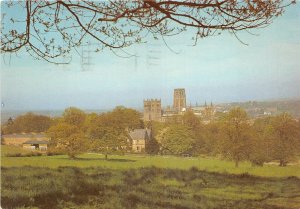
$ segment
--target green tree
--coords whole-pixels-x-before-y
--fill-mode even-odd
[[[201,119],[195,115],[192,111],[186,111],[183,116],[182,119],[182,123],[188,127],[192,130],[196,132],[198,132],[202,127]]]
[[[128,137],[125,133],[119,133],[112,128],[110,128],[106,127],[104,130],[104,134],[95,139],[92,140],[92,150],[95,151],[105,154],[105,159],[108,159],[108,155],[114,152],[119,151],[123,152],[124,151],[127,149],[128,149],[129,144]]]
[[[50,138],[50,150],[52,150],[65,153],[72,159],[76,157],[76,155],[77,155],[87,150],[88,146],[88,141],[84,133],[80,130],[79,130],[77,126],[65,123],[59,123],[56,125],[51,127],[47,132],[47,133]]]
[[[70,107],[64,110],[63,116],[64,122],[65,122],[69,124],[74,125],[78,127],[82,127],[85,121],[86,115],[83,111],[75,107]]]
[[[250,145],[251,150],[249,158],[253,165],[263,166],[264,162],[267,162],[272,160],[274,153],[274,145],[272,137],[271,128],[270,124],[272,117],[267,117],[265,118],[259,118],[254,121],[253,128],[253,136],[251,139],[251,147]]]
[[[214,156],[218,154],[218,148],[221,130],[221,126],[219,122],[215,121],[211,121],[210,123],[203,125],[204,126],[200,129],[201,133],[200,137],[196,138],[195,143],[195,145],[193,149],[195,154],[198,155],[209,155]]]
[[[287,113],[283,113],[271,119],[271,132],[273,136],[274,156],[275,159],[279,160],[279,165],[282,166],[286,166],[288,162],[294,159],[297,153],[299,153],[299,144],[300,142],[298,125],[296,121],[288,114]]]
[[[159,152],[160,146],[159,139],[161,131],[167,127],[167,124],[165,123],[160,122],[156,121],[150,121],[145,124],[145,127],[149,129],[151,133],[150,140],[145,149],[146,153],[151,154],[156,154]]]
[[[178,155],[183,154],[187,152],[191,152],[194,142],[193,134],[190,129],[185,126],[181,125],[173,125],[169,127],[164,129],[161,134],[159,138],[160,143],[162,150],[166,150],[173,154]]]
[[[104,153],[107,159],[108,154],[117,150],[122,151],[129,148],[128,134],[128,130],[133,128],[140,127],[141,123],[140,122],[140,113],[134,110],[121,107],[118,107],[111,112],[105,113],[95,116],[91,118],[92,122],[88,125],[87,130],[87,135],[92,141],[92,145],[91,150]]]
[[[222,122],[222,132],[220,136],[221,138],[220,150],[222,155],[227,158],[234,161],[237,168],[240,162],[249,158],[251,141],[251,126],[250,126],[247,114],[243,109],[238,107],[230,110],[228,114],[225,115]]]
[[[141,113],[133,109],[122,107],[124,106],[117,106],[112,112],[108,113],[108,115],[110,118],[111,124],[123,129],[128,129],[143,128],[143,122],[141,119]]]

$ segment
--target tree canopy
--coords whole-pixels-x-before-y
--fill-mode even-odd
[[[251,129],[250,122],[249,124],[247,113],[241,108],[238,107],[231,110],[225,116],[222,122],[222,133],[221,152],[224,157],[231,159],[235,162],[237,168],[240,161],[245,160],[249,158],[250,151]]]
[[[4,134],[16,133],[20,133],[25,132],[25,133],[36,132],[43,132],[47,131],[49,127],[53,124],[53,120],[49,117],[48,116],[33,114],[35,113],[28,113],[19,116],[14,119],[10,118],[9,119],[6,124],[5,123],[2,130]]]
[[[180,1],[172,0],[98,1],[74,1],[70,0],[64,1],[38,1],[29,0],[25,1],[10,1],[4,2],[2,18],[1,37],[1,52],[8,53],[15,52],[24,49],[34,57],[56,63],[68,63],[71,59],[63,59],[71,50],[87,43],[91,40],[98,45],[95,51],[102,51],[105,47],[113,50],[122,49],[136,43],[144,42],[149,34],[157,38],[175,35],[191,29],[193,41],[196,45],[199,38],[217,35],[226,30],[236,36],[238,31],[264,27],[272,23],[273,19],[283,14],[284,8],[296,2],[295,0],[277,0],[271,1],[257,0],[253,1],[245,0],[238,1],[226,0],[188,0]],[[19,15],[14,15],[17,10]]]
[[[192,132],[188,127],[184,126],[177,125],[173,125],[165,129],[164,133],[159,140],[163,151],[167,151],[173,154],[178,155],[188,153],[190,153],[194,143],[193,133]]]
[[[83,111],[77,108],[73,107],[66,108],[63,114],[63,121],[67,123],[81,128],[84,123],[86,115]]]
[[[274,159],[275,159],[279,160],[280,164],[280,166],[286,166],[286,164],[298,154],[300,150],[299,147],[300,144],[298,124],[297,123],[289,114],[285,113],[283,113],[273,118],[271,122],[271,136],[274,140],[273,144],[274,150]]]

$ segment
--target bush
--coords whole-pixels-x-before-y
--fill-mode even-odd
[[[40,156],[43,154],[39,152],[29,152],[27,153],[8,153],[4,155],[7,157],[29,157],[36,156]]]
[[[51,150],[52,151],[47,151],[46,155],[49,156],[59,155],[63,155],[63,153],[59,151],[55,151]]]

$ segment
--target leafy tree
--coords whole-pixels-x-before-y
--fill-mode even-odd
[[[285,7],[297,1],[289,0],[264,1],[260,0],[254,1],[243,0],[239,1],[213,1],[209,0],[197,1],[192,0],[176,1],[154,0],[132,1],[37,1],[29,0],[27,1],[7,1],[2,8],[3,12],[1,32],[1,52],[14,53],[24,48],[32,56],[56,63],[69,63],[72,59],[63,61],[59,58],[65,57],[73,49],[90,41],[97,43],[96,51],[101,51],[106,47],[112,50],[127,47],[135,43],[140,43],[146,40],[147,34],[151,34],[156,38],[184,33],[189,29],[192,33],[192,40],[195,45],[200,38],[217,35],[224,31],[228,31],[236,36],[239,31],[265,27],[271,23],[273,19],[283,14]],[[18,18],[13,14],[18,11]]]
[[[279,115],[274,117],[271,122],[271,127],[272,127],[271,131],[273,136],[274,142],[273,141],[274,151],[274,158],[278,160],[279,160],[280,164],[278,165],[282,166],[286,166],[288,162],[294,158],[295,158],[296,154],[299,153],[299,144],[300,142],[298,125],[296,121],[288,114],[287,113],[283,113]]]
[[[201,136],[197,138],[196,138],[194,147],[193,149],[195,154],[198,155],[210,155],[214,156],[217,155],[218,151],[219,140],[221,131],[221,126],[219,122],[213,121],[205,125],[200,129],[201,133]]]
[[[188,111],[186,112],[185,112],[182,118],[182,123],[188,127],[192,130],[197,132],[198,130],[202,128],[202,126],[201,119],[195,115],[192,111]]]
[[[259,118],[254,121],[253,128],[253,136],[251,139],[251,147],[250,145],[251,150],[249,158],[253,165],[263,166],[264,162],[272,161],[274,153],[274,148],[273,144],[274,140],[272,138],[271,128],[270,124],[272,117],[267,117],[265,118]]]
[[[85,136],[83,132],[79,130],[77,126],[65,123],[60,123],[56,125],[51,127],[47,132],[47,133],[50,138],[50,151],[52,148],[52,150],[61,152],[66,153],[69,157],[73,159],[74,158],[79,154],[87,150],[88,146],[88,141]]]
[[[64,122],[78,127],[82,127],[85,121],[86,115],[83,111],[77,108],[73,107],[66,108],[63,114],[63,116]]]
[[[145,149],[146,153],[151,154],[155,154],[159,153],[160,147],[160,135],[163,129],[164,130],[167,126],[167,124],[165,123],[160,122],[156,121],[148,121],[145,125],[145,127],[151,130],[151,138]]]
[[[112,112],[108,113],[108,115],[110,118],[111,123],[116,123],[115,125],[123,129],[130,129],[143,128],[143,123],[141,119],[141,113],[133,109],[122,107],[124,106],[117,106]]]
[[[3,128],[3,132],[6,134],[13,133],[19,133],[24,132],[28,133],[33,132],[45,132],[50,127],[52,123],[52,119],[50,117],[42,115],[38,115],[29,112],[24,115],[18,116],[15,120],[9,119]]]
[[[136,128],[141,128],[142,124],[140,118],[141,118],[140,113],[135,110],[127,108],[121,107],[117,107],[111,112],[101,114],[101,115],[90,117],[92,121],[87,129],[87,133],[88,137],[92,140],[92,150],[101,152],[105,153],[106,158],[109,153],[118,150],[124,150],[129,148],[128,135],[128,130]]]
[[[193,134],[186,126],[178,125],[173,125],[163,130],[163,132],[161,135],[159,140],[163,151],[166,150],[173,154],[177,155],[186,153],[187,152],[191,152],[194,142]]]
[[[70,158],[73,159],[78,155],[86,151],[89,145],[88,146],[88,141],[85,135],[81,132],[77,133],[74,133],[67,137],[60,140],[60,146],[64,147],[63,148],[62,150],[65,151]]]
[[[241,108],[237,107],[230,110],[228,114],[225,115],[222,122],[222,132],[220,136],[221,138],[221,154],[225,157],[234,161],[237,168],[240,161],[248,159],[250,153],[251,127],[249,123],[247,113]]]
[[[108,154],[118,151],[123,151],[127,149],[128,149],[129,142],[128,141],[128,136],[124,133],[117,133],[119,132],[113,129],[114,128],[105,127],[104,132],[99,138],[93,139],[92,142],[92,150],[94,151],[101,152],[105,154],[105,159],[108,159]]]
[[[152,155],[157,154],[158,154],[160,146],[159,148],[159,144],[155,138],[151,137],[147,144],[145,148],[145,152]]]

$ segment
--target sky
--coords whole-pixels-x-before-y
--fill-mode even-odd
[[[1,54],[1,96],[2,110],[56,110],[74,106],[84,109],[111,109],[118,105],[135,108],[143,108],[143,99],[160,98],[163,106],[172,105],[173,88],[186,88],[187,104],[201,104],[206,101],[216,103],[247,101],[261,101],[288,98],[300,99],[300,2],[295,6],[289,7],[284,15],[274,20],[272,24],[266,28],[251,31],[257,35],[241,32],[238,37],[249,45],[244,45],[233,36],[226,32],[219,36],[205,38],[198,41],[197,46],[192,46],[191,36],[187,34],[172,37],[166,40],[168,46],[161,40],[153,40],[149,38],[148,43],[133,46],[127,49],[129,53],[136,54],[136,57],[126,58],[120,58],[108,50],[98,53],[90,53],[90,58],[91,65],[85,67],[86,72],[81,69],[81,59],[76,53],[72,53],[72,62],[65,66],[59,66],[34,59],[24,52],[11,56]]]

